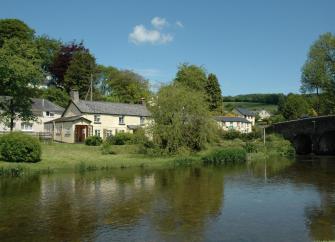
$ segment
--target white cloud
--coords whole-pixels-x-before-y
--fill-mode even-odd
[[[167,33],[161,33],[160,31],[156,30],[151,30],[147,29],[144,25],[136,25],[133,30],[134,31],[129,34],[129,39],[132,43],[137,44],[145,43],[158,44],[164,44],[173,41],[173,37],[171,34]]]
[[[151,21],[151,23],[155,28],[160,29],[161,29],[169,25],[169,24],[166,20],[165,18],[158,17],[154,17]]]
[[[176,25],[181,28],[185,27],[184,26],[182,22],[180,21],[176,21]]]

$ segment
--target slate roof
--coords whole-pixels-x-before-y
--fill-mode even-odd
[[[32,104],[32,110],[35,111],[46,111],[62,113],[64,110],[65,109],[57,105],[46,99],[34,98],[32,98],[33,103]]]
[[[57,105],[46,99],[34,98],[32,98],[32,111],[36,113],[39,113],[45,111],[60,113],[63,113],[64,110],[65,109]],[[7,101],[13,98],[10,96],[0,96],[0,101]]]
[[[255,113],[247,109],[241,108],[236,108],[236,111],[243,115],[250,116],[255,116]]]
[[[221,116],[217,116],[213,118],[217,121],[230,122],[238,122],[247,123],[251,123],[251,122],[244,118],[240,117],[229,117]]]
[[[64,117],[58,118],[44,123],[50,123],[57,122],[55,123],[62,122],[71,122],[82,119],[83,120],[87,121],[87,122],[91,123],[91,121],[79,115],[78,116]]]
[[[92,101],[88,101],[80,100],[73,103],[77,106],[77,107],[82,113],[103,114],[123,115],[136,116],[141,116],[146,117],[151,116],[150,112],[148,110],[145,105],[139,104],[134,104],[116,103],[108,102]]]

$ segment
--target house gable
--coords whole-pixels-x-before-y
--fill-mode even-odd
[[[78,108],[72,101],[70,103],[65,110],[62,116],[63,117],[68,117],[82,115],[81,111]]]

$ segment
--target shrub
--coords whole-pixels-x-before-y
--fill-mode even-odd
[[[106,141],[108,144],[115,145],[120,145],[129,144],[133,143],[134,137],[133,137],[134,135],[130,133],[117,133],[116,135],[107,137]]]
[[[19,132],[15,132],[2,136],[0,140],[0,150],[1,158],[6,161],[11,162],[29,162],[31,163],[40,161],[41,153],[41,147],[39,141],[35,138],[29,135]]]
[[[257,151],[257,145],[255,143],[247,142],[246,142],[243,147],[246,152],[249,153],[256,153]]]
[[[247,154],[245,150],[240,148],[226,148],[214,152],[202,158],[204,164],[209,165],[209,164],[216,165],[241,164],[240,163],[246,162]]]
[[[145,130],[141,128],[137,130],[133,133],[132,142],[134,144],[142,144],[148,141],[148,137],[146,136],[145,131]]]
[[[266,147],[273,155],[277,155],[285,157],[294,157],[295,155],[295,151],[292,145],[289,141],[278,135],[273,134],[266,136]]]
[[[239,138],[241,138],[241,133],[235,130],[231,130],[227,131],[223,131],[222,135],[224,139],[229,140],[233,140]]]
[[[86,145],[91,146],[98,146],[102,144],[102,138],[99,136],[91,136],[87,138],[86,137],[85,143]]]
[[[112,145],[106,142],[104,142],[101,149],[102,150],[102,154],[116,154],[116,152],[112,147]]]

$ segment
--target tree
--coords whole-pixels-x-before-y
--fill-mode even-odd
[[[81,98],[84,98],[90,89],[91,81],[92,83],[92,88],[94,88],[94,83],[96,71],[96,66],[95,59],[87,50],[84,50],[75,52],[71,60],[67,70],[64,76],[63,84],[62,85],[65,90],[69,93],[74,88],[78,90]]]
[[[23,41],[29,41],[33,40],[35,31],[27,26],[23,21],[16,19],[1,19],[0,22],[0,48],[1,48],[6,40],[10,39],[15,38],[19,39]]]
[[[152,115],[154,122],[152,130],[154,139],[161,149],[168,153],[174,153],[183,148],[195,151],[203,149],[206,143],[211,141],[213,138],[215,127],[214,122],[211,118],[208,109],[203,92],[197,92],[187,87],[170,85],[161,88],[159,91],[153,106],[151,107]]]
[[[84,46],[82,42],[78,44],[74,42],[70,42],[72,43],[62,45],[57,53],[54,58],[50,66],[50,71],[53,77],[53,81],[56,86],[60,87],[64,87],[64,81],[65,75],[70,65],[72,60],[75,53],[81,51],[87,51]]]
[[[310,112],[310,108],[306,100],[303,96],[295,94],[289,94],[283,103],[280,109],[281,114],[283,115],[285,119],[289,120],[301,118],[301,117],[309,114]]]
[[[45,35],[41,36],[39,36],[35,38],[35,44],[37,48],[39,55],[42,60],[42,68],[44,72],[45,77],[51,76],[50,68],[53,62],[61,47],[61,41],[53,39]]]
[[[110,70],[108,81],[108,89],[110,90],[110,94],[107,100],[128,103],[140,103],[142,98],[148,100],[150,94],[149,85],[148,81],[141,76],[133,72],[128,70],[120,71],[116,72],[115,70]]]
[[[323,107],[323,111],[327,114],[332,112],[335,108],[334,106],[335,102],[335,95],[332,94],[335,93],[335,50],[335,37],[331,33],[327,33],[320,36],[318,40],[312,45],[309,51],[308,58],[305,63],[302,70],[301,84],[301,89],[303,93],[311,93],[316,92],[317,97],[326,99],[318,102],[321,103],[328,103],[329,106]],[[317,111],[320,114],[320,109],[318,104]],[[319,97],[320,93],[326,94]]]
[[[96,82],[96,86],[102,96],[103,95],[107,96],[111,94],[111,88],[109,84],[109,80],[113,79],[115,76],[119,74],[119,70],[117,68],[110,66],[107,67],[102,65],[98,65],[97,68]]]
[[[67,106],[70,99],[70,98],[66,91],[60,89],[55,87],[50,87],[46,89],[45,89],[40,96],[41,97],[47,99],[52,102],[60,106],[65,108]]]
[[[202,67],[201,67],[194,65],[185,64],[181,64],[178,68],[178,71],[174,80],[174,83],[178,85],[182,85],[191,89],[193,89],[197,91],[204,91],[206,86],[207,82],[206,70]]]
[[[205,86],[206,93],[207,95],[207,99],[209,106],[209,110],[212,111],[217,111],[222,112],[222,106],[223,106],[221,89],[217,78],[216,75],[211,73],[211,74],[208,75],[207,82]]]
[[[6,96],[0,103],[1,117],[4,122],[9,124],[11,131],[13,128],[15,119],[19,118],[25,121],[34,119],[34,116],[31,110],[31,98],[33,94],[33,87],[39,84],[42,75],[41,64],[41,60],[39,57],[36,47],[30,42],[23,41],[17,38],[13,38],[4,41],[2,48],[0,48],[0,95]]]

